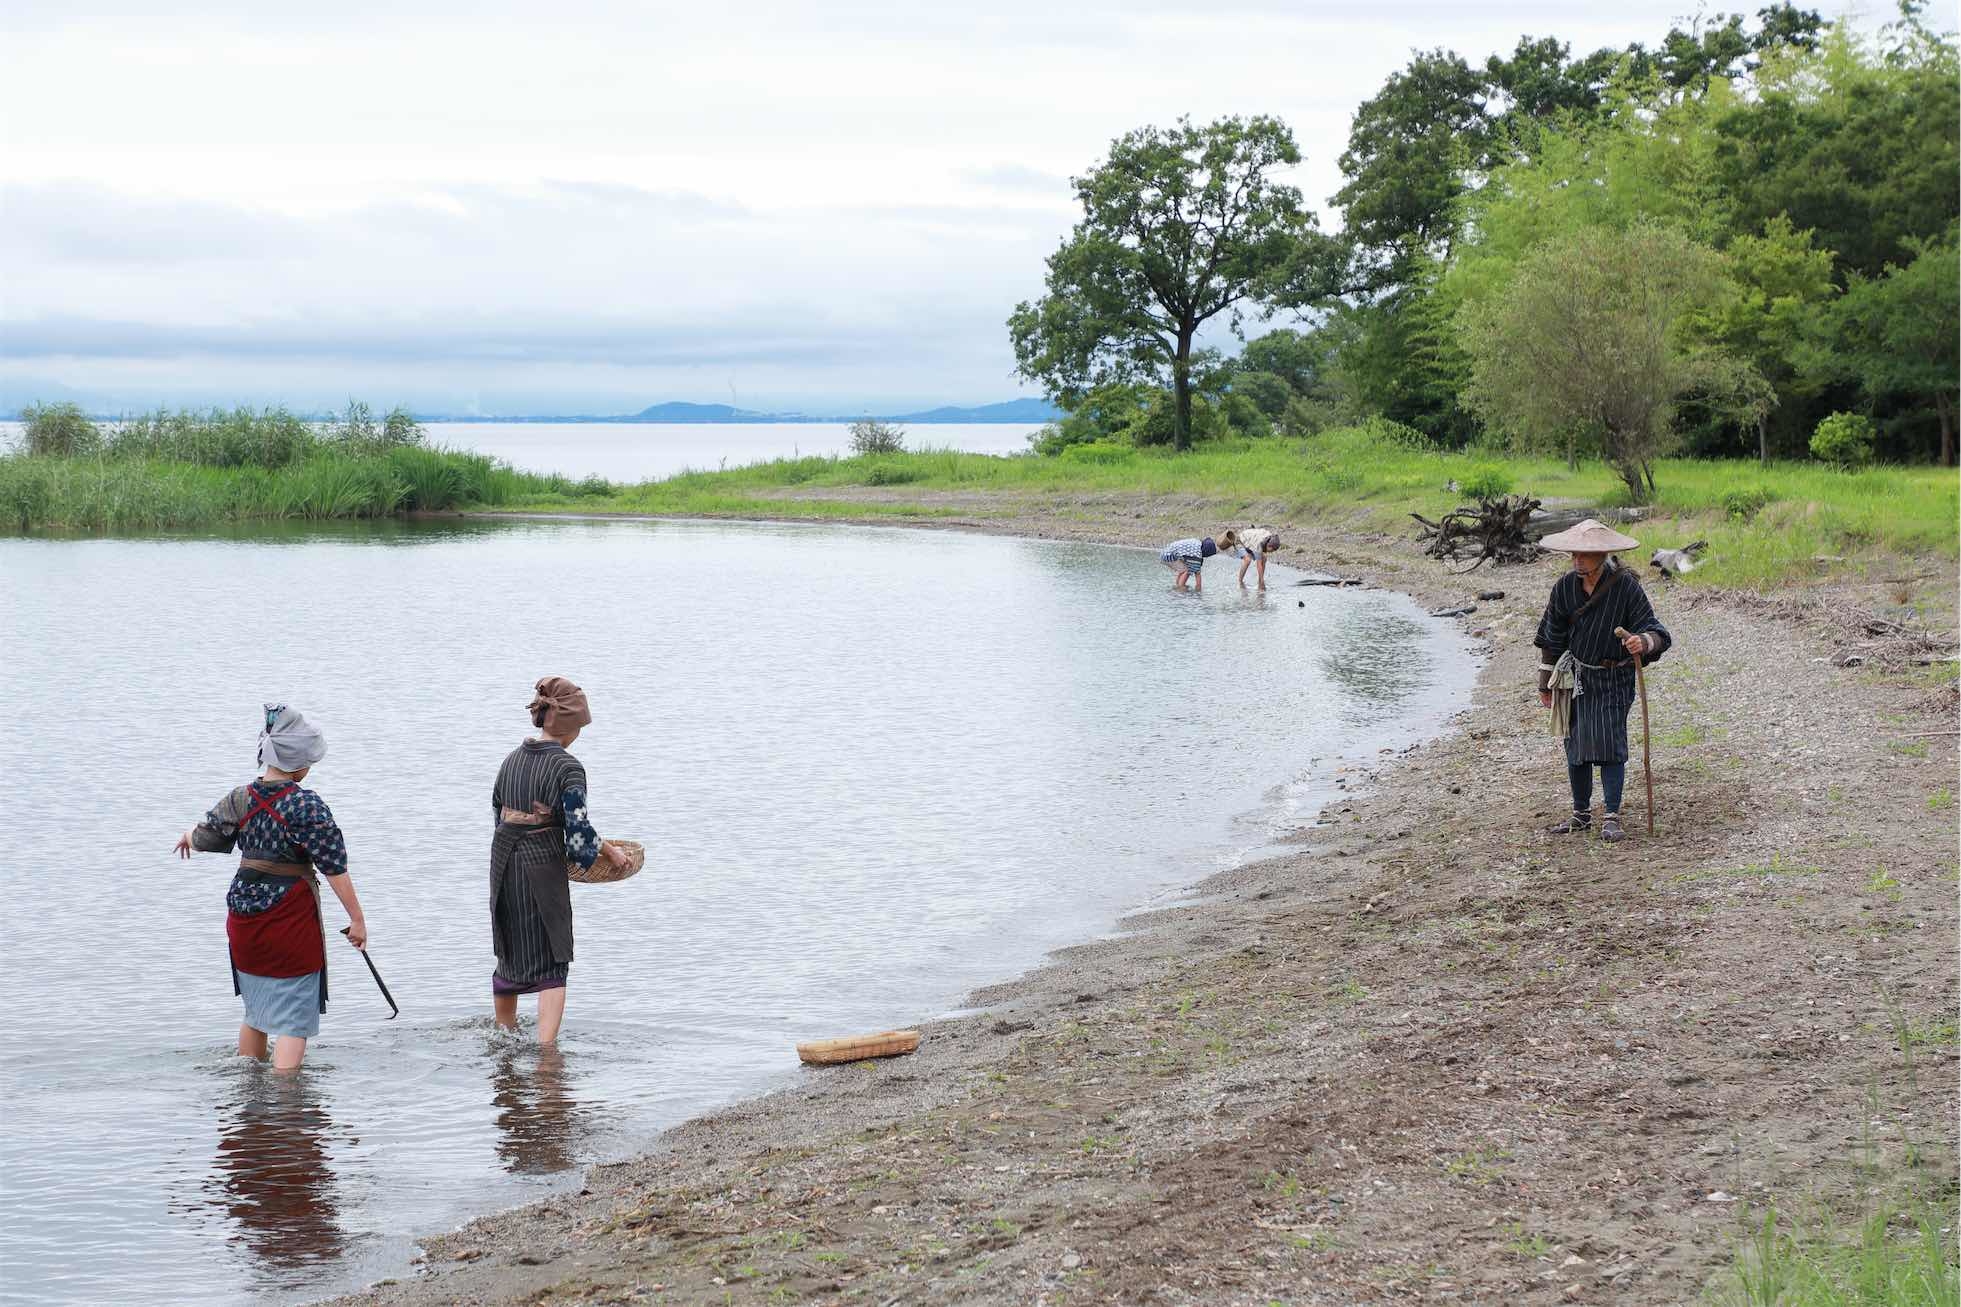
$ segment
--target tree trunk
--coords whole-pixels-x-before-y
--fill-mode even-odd
[[[1940,434],[1940,461],[1943,466],[1955,466],[1957,454],[1953,421],[1953,406],[1945,390],[1936,389],[1935,398]]]
[[[1569,431],[1566,441],[1566,459],[1568,472],[1577,472],[1577,436]]]
[[[1192,446],[1191,423],[1190,358],[1193,333],[1189,331],[1180,331],[1177,342],[1177,351],[1173,363],[1174,412],[1174,450],[1181,452],[1188,451]]]
[[[1758,417],[1756,421],[1757,432],[1759,439],[1759,460],[1761,465],[1767,465],[1768,461],[1767,430],[1767,424],[1764,418]]]

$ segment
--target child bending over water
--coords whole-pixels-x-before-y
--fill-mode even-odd
[[[1228,546],[1233,556],[1241,560],[1237,578],[1242,587],[1249,566],[1257,566],[1257,589],[1265,590],[1265,572],[1269,555],[1279,549],[1281,542],[1279,532],[1264,528],[1253,527],[1239,532],[1227,532],[1228,539],[1236,537],[1236,543]]]
[[[1160,563],[1174,571],[1174,588],[1182,590],[1188,576],[1193,579],[1195,591],[1202,591],[1202,561],[1220,552],[1221,544],[1210,537],[1181,539],[1167,546],[1159,553]],[[1229,548],[1238,541],[1235,532],[1227,531],[1224,543]]]

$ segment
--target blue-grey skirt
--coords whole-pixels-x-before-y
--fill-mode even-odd
[[[237,971],[237,982],[244,1004],[244,1024],[271,1036],[311,1038],[317,1035],[320,1027],[320,973],[316,972],[292,978],[270,978]]]

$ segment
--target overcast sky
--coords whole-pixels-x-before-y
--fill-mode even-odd
[[[9,0],[0,20],[0,405],[74,392],[94,406],[246,400],[313,407],[353,397],[449,412],[614,412],[669,398],[841,411],[992,401],[1035,389],[1015,379],[1003,321],[1016,301],[1039,294],[1043,260],[1074,220],[1067,178],[1095,163],[1116,134],[1180,116],[1275,113],[1293,126],[1307,159],[1296,180],[1325,216],[1352,110],[1416,49],[1445,45],[1478,60],[1527,34],[1556,34],[1580,49],[1658,39],[1690,0],[1316,3],[993,0],[985,6],[861,3],[559,3],[103,4]]]

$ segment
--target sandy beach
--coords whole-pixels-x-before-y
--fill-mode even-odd
[[[1625,844],[1539,833],[1567,806],[1561,761],[1531,690],[1534,624],[1563,559],[1455,577],[1396,537],[1289,521],[1278,507],[1117,497],[947,500],[925,525],[1154,546],[1230,516],[1280,527],[1284,562],[1410,593],[1430,607],[1476,606],[1461,622],[1490,649],[1475,696],[1446,737],[1344,778],[1349,794],[1297,850],[1194,883],[1190,899],[1125,920],[1118,935],[1064,951],[1035,972],[972,995],[973,1015],[925,1024],[917,1055],[802,1074],[795,1086],[668,1131],[639,1160],[592,1170],[579,1192],[430,1237],[415,1272],[338,1301],[345,1304],[518,1303],[1693,1303],[1721,1280],[1753,1213],[1832,1210],[1848,1228],[1882,1199],[1935,1196],[1951,1216],[1956,1195],[1956,709],[1951,668],[1914,663],[1952,644],[1956,571],[1946,559],[1839,577],[1772,597],[1646,582],[1677,647],[1650,672],[1658,833],[1646,835],[1638,756],[1629,769]],[[1232,586],[1234,568],[1215,563],[1207,585]],[[1141,560],[1138,585],[1166,583]]]

